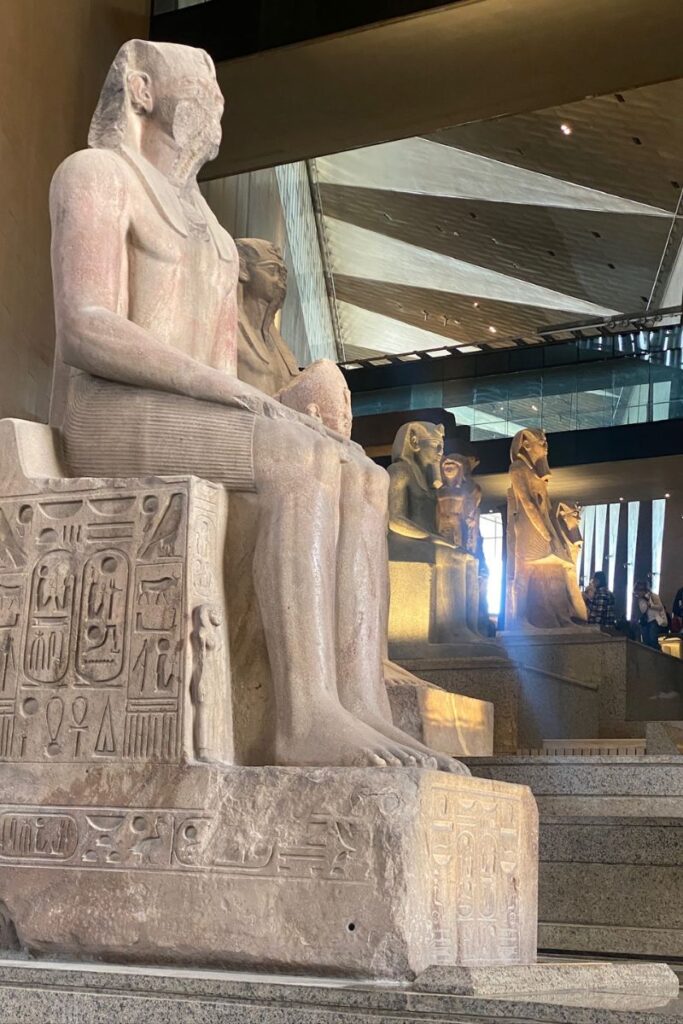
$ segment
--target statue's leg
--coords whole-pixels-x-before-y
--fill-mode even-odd
[[[275,761],[282,765],[348,765],[397,766],[411,762],[405,751],[342,708],[337,691],[335,649],[335,585],[341,464],[339,446],[305,427],[285,421],[258,418],[254,435],[254,467],[259,519],[254,562],[254,583],[264,628],[275,693],[276,708]]]
[[[467,773],[467,769],[449,756],[433,751],[393,725],[384,679],[383,660],[386,655],[389,588],[387,543],[388,474],[365,457],[355,456],[342,466],[339,538],[337,553],[337,682],[340,700],[349,711],[407,751],[414,762],[424,767],[438,767],[449,771]]]

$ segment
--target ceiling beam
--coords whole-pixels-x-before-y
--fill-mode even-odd
[[[470,0],[404,19],[260,53],[218,65],[218,78],[227,100],[223,142],[218,159],[206,168],[206,177],[216,177],[435,131],[443,127],[568,103],[582,98],[678,78],[681,74],[680,41],[683,31],[682,0],[532,0]]]

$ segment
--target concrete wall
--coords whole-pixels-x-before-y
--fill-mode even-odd
[[[54,169],[71,152],[85,146],[89,121],[107,68],[120,44],[129,38],[148,35],[148,0],[0,0],[0,186],[3,198],[0,235],[0,415],[45,420],[48,408],[53,346],[53,329],[49,247],[48,187]]]

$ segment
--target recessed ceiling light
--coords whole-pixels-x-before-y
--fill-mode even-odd
[[[566,136],[570,136],[573,131],[572,126],[567,123],[562,123],[560,127],[561,132]]]
[[[477,301],[473,302],[473,308],[479,308],[479,303],[480,302]]]
[[[498,332],[497,331],[496,327],[491,325],[491,326],[488,327],[489,332],[494,334]]]
[[[666,499],[670,498],[671,494],[667,492],[664,496]]]
[[[624,500],[624,497],[620,497],[619,500],[621,502],[625,501]]]

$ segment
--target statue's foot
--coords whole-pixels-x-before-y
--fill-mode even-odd
[[[420,767],[439,770],[467,776],[471,774],[468,767],[449,755],[433,750],[395,726],[379,713],[363,712],[362,719],[374,729],[394,742],[398,743],[410,750],[417,759]]]
[[[424,764],[425,757],[404,743],[397,741],[385,732],[381,733],[340,707],[321,709],[309,732],[302,735],[284,734],[277,737],[275,747],[275,763],[281,766],[304,767],[320,766],[341,767],[349,766],[364,767],[437,767]]]

